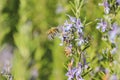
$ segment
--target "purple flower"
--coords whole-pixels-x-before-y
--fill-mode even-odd
[[[110,42],[115,43],[115,39],[118,33],[119,35],[120,31],[119,33],[120,29],[119,27],[118,29],[118,25],[115,23],[113,23],[112,28],[112,30],[108,32]]]
[[[110,11],[109,4],[107,1],[106,1],[104,1],[104,10],[107,15]]]
[[[81,19],[78,19],[69,15],[66,15],[70,18],[67,20],[66,20],[64,24],[62,25],[64,26],[60,26],[58,29],[59,33],[58,35],[61,41],[60,46],[63,46],[64,43],[68,45],[72,44],[71,43],[71,41],[75,40],[78,46],[82,45],[84,43],[83,34],[83,26],[80,20]],[[74,34],[76,35],[73,35]]]
[[[64,27],[66,32],[70,30],[72,26],[72,24],[70,23],[68,23],[67,19],[65,23],[64,22]]]
[[[120,0],[116,0],[116,1],[120,6]]]
[[[81,19],[77,19],[75,27],[76,27],[78,33],[83,33],[83,29],[82,31],[83,27],[83,26],[80,20]]]
[[[81,77],[82,69],[82,64],[79,62],[77,66],[77,67],[72,68],[68,68],[68,73],[67,71],[66,76],[68,76],[68,80],[73,80],[71,79],[76,78],[76,80],[85,80]]]
[[[84,80],[82,77],[78,77],[76,80]]]
[[[61,41],[62,42],[58,45],[63,46],[64,42],[64,41],[68,41],[66,40],[70,38],[67,38],[70,36],[68,34],[69,30],[68,32],[64,26],[60,26],[62,27],[59,27],[60,35],[59,33],[59,38]]]
[[[110,78],[110,80],[118,80],[116,75],[114,73]]]
[[[68,25],[68,21],[67,23],[66,21],[64,25],[66,26],[66,23],[68,27],[69,26],[68,28],[75,27],[73,28],[78,29],[76,30],[80,33],[82,33],[82,30],[83,26],[80,20],[81,19],[76,19],[76,18],[69,15],[66,16],[68,16],[70,20],[69,19],[70,23]]]
[[[69,69],[67,73],[66,72],[66,76],[68,76],[68,80],[72,80],[74,77],[76,70],[76,68],[72,68],[74,69]]]
[[[109,14],[110,11],[109,4],[107,1],[108,0],[103,0],[105,1],[101,4],[98,5],[104,6],[104,12],[107,14]]]
[[[82,23],[81,23],[80,19],[77,19],[76,23],[76,27],[79,28],[83,27]]]
[[[77,67],[76,69],[76,73],[75,76],[76,74],[76,79],[79,80],[81,79],[82,68],[82,64],[79,62]]]
[[[80,38],[75,39],[77,42],[77,46],[82,46],[80,45],[84,44],[84,40],[82,35]]]
[[[97,27],[95,28],[100,29],[101,29],[103,33],[104,32],[105,32],[107,28],[107,22],[102,19],[101,18],[99,23],[97,23]]]

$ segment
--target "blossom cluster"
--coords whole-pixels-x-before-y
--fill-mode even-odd
[[[111,55],[115,53],[116,53],[117,48],[116,39],[119,34],[120,36],[120,27],[116,21],[117,20],[112,19],[114,18],[110,16],[112,15],[116,16],[117,12],[117,10],[120,6],[120,0],[115,0],[113,3],[112,0],[111,1],[111,2],[108,0],[103,0],[103,3],[99,5],[105,6],[104,7],[104,11],[105,15],[104,13],[104,18],[98,19],[99,23],[98,21],[96,28],[97,29],[102,33],[102,35],[106,34],[107,38],[107,40],[111,45],[111,49],[108,49],[107,47],[106,51],[108,52],[103,52],[103,54],[110,55]],[[110,80],[117,80],[117,76],[113,73],[113,75],[111,75]],[[112,61],[114,61],[113,58],[112,59],[111,57]],[[110,74],[108,72],[105,74]],[[114,6],[114,10],[113,12],[113,8]],[[110,54],[109,53],[110,51]]]
[[[81,48],[81,46],[86,45],[84,44],[88,43],[88,38],[84,36],[84,24],[82,24],[81,20],[79,18],[73,17],[69,15],[66,16],[68,16],[68,20],[66,20],[64,24],[61,26],[55,27],[53,31],[53,33],[52,31],[49,35],[48,33],[48,36],[50,39],[57,36],[60,40],[61,42],[60,41],[60,46],[65,46],[65,51],[67,56],[71,56],[73,51],[73,47],[77,47]]]
[[[59,26],[53,29],[51,30],[53,31],[49,31],[49,35],[48,33],[49,38],[59,37],[60,41],[60,46],[65,46],[65,55],[70,58],[71,61],[70,62],[68,65],[67,69],[68,71],[66,74],[66,75],[68,78],[68,80],[84,80],[83,73],[85,73],[84,69],[89,67],[88,64],[87,59],[85,54],[86,52],[85,50],[87,49],[88,45],[90,42],[90,38],[87,36],[85,36],[85,23],[82,23],[81,19],[79,18],[73,17],[69,15],[66,16],[68,16],[68,20],[66,20],[62,26]],[[117,9],[119,9],[120,5],[120,0],[111,1],[109,0],[103,0],[103,3],[98,4],[104,7],[104,17],[100,19],[95,20],[98,21],[96,25],[96,29],[100,31],[102,36],[106,35],[107,37],[106,41],[108,41],[108,45],[109,43],[111,47],[109,50],[108,48],[102,51],[104,52],[98,57],[98,62],[105,61],[107,62],[105,63],[111,63],[113,61],[113,57],[110,56],[114,53],[116,53],[116,39],[119,34],[120,36],[120,28],[118,24],[115,20],[114,21],[112,16],[111,18],[111,14],[116,15],[117,13]],[[97,71],[103,71],[104,74],[111,74],[109,73],[104,71],[108,68],[106,67],[101,67],[101,63],[98,67],[101,68]],[[113,75],[111,75],[110,80],[117,80],[117,78],[115,74],[113,72]],[[93,71],[93,73],[97,72],[93,70],[92,72],[89,72],[92,74]],[[76,56],[78,60],[76,60],[74,62],[74,58],[76,59]],[[75,62],[76,65],[73,65],[74,63]],[[89,70],[86,72],[87,74],[89,71]],[[114,10],[113,8],[114,6]],[[84,49],[83,47],[84,45]],[[96,56],[95,57],[96,59]],[[94,61],[94,58],[93,59]]]
[[[69,15],[66,15],[70,18],[69,19],[65,21],[65,22],[62,26],[58,27],[59,34],[58,34],[61,41],[60,46],[65,45],[65,54],[67,57],[71,56],[77,52],[75,47],[79,47],[81,50],[81,46],[86,44],[84,43],[87,43],[87,40],[85,39],[84,32],[84,27],[80,19],[73,17]],[[75,67],[69,66],[68,67],[68,71],[66,75],[67,77],[68,75],[68,80],[72,80],[72,79],[76,78],[76,80],[83,80],[82,75],[81,77],[82,71],[82,65],[80,61],[75,63],[79,64]],[[73,62],[73,58],[71,62],[72,64]]]
[[[68,73],[67,71],[66,76],[68,76],[68,80],[76,79],[77,80],[84,80],[81,75],[82,73],[82,64],[79,62],[77,66],[78,67],[73,67],[72,64],[73,66],[74,59],[71,59],[71,61],[69,65],[68,66]]]
[[[116,10],[120,5],[120,0],[110,0],[112,1],[108,0],[103,0],[103,3],[99,3],[99,5],[104,7],[104,12],[105,14],[109,14],[112,10],[112,8],[113,6]],[[116,8],[115,6],[116,4]],[[111,4],[110,5],[110,3],[111,3]]]
[[[81,20],[79,18],[73,17],[69,15],[66,16],[68,16],[68,20],[64,21],[66,22],[61,26],[56,27],[55,33],[52,33],[48,35],[50,39],[52,37],[54,36],[52,35],[56,36],[61,40],[60,45],[61,46],[65,46],[65,55],[68,57],[72,57],[72,58],[74,57],[72,56],[78,54],[79,56],[82,52],[81,53],[82,49],[82,46],[86,46],[86,44],[87,44],[89,40],[88,41],[87,37],[84,36],[84,24],[82,24]],[[81,75],[82,73],[82,67],[85,67],[81,65],[84,65],[80,63],[82,62],[80,61],[77,62],[75,61],[78,65],[75,67],[71,67],[73,66],[69,67],[68,65],[68,71],[66,75],[67,77],[68,75],[68,80],[73,80],[71,79],[76,78],[76,80],[83,80]],[[73,63],[73,59],[72,59],[71,63]],[[81,56],[77,57],[80,58],[80,57]]]
[[[117,0],[113,3],[111,3],[112,4],[114,4],[114,5],[110,5],[110,1],[109,3],[109,1],[105,0],[103,0],[103,3],[102,3],[104,7],[104,11],[105,13],[104,18],[102,18],[98,20],[99,22],[97,24],[96,29],[100,30],[102,33],[107,33],[108,39],[110,42],[111,43],[115,43],[115,40],[118,34],[119,35],[120,34],[119,29],[120,31],[119,24],[118,26],[117,22],[113,21],[112,17],[109,15],[113,13],[109,11],[112,11],[112,8],[115,4],[116,6],[120,6],[119,3],[120,5],[120,0]],[[116,7],[115,11],[117,9]],[[114,13],[113,15],[115,15]]]
[[[81,20],[74,17],[72,17],[69,15],[68,14],[69,20],[66,20],[64,24],[64,25],[59,27],[59,33],[60,31],[59,37],[61,40],[60,46],[61,44],[61,46],[65,43],[70,46],[72,45],[72,42],[74,39],[77,46],[81,46],[84,42],[83,35],[83,27],[84,29],[82,22],[81,24]]]

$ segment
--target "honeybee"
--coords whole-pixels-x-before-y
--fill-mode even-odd
[[[58,33],[59,32],[58,27],[52,27],[52,28],[48,30],[47,34],[49,39],[52,40],[50,39],[54,39],[54,38]]]

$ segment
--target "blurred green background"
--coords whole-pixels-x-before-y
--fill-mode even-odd
[[[56,39],[52,41],[47,38],[47,32],[51,27],[55,27],[59,25],[64,23],[65,19],[67,19],[66,15],[64,14],[68,14],[73,15],[73,14],[70,7],[69,1],[75,1],[73,0],[0,0],[0,69],[1,71],[4,66],[4,64],[9,63],[12,67],[11,72],[14,78],[14,80],[64,80],[68,77],[65,76],[66,69],[65,71],[64,66],[66,59],[63,49],[65,48],[59,46],[59,42],[61,42],[57,39]],[[81,20],[84,20],[85,16],[87,18],[87,22],[94,20],[97,18],[100,18],[103,13],[103,8],[99,7],[98,4],[99,0],[88,0],[82,10],[81,15]],[[92,59],[99,50],[102,46],[100,36],[101,38],[101,35],[95,28],[96,23],[94,23],[86,27],[86,35],[91,35],[96,39],[92,39],[93,41],[91,42],[95,45],[93,45],[88,49],[89,55],[94,56],[89,58]],[[0,74],[0,80],[4,80],[2,76]],[[96,61],[92,63],[94,64]]]

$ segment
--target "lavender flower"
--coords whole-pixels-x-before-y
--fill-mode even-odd
[[[59,35],[58,35],[61,41],[60,46],[63,46],[64,42],[70,41],[69,40],[69,33],[68,35],[69,32],[70,31],[63,26],[62,26],[60,27],[59,28],[60,32]]]
[[[66,76],[68,76],[68,80],[72,80],[74,77],[76,70],[76,68],[72,68],[74,69],[69,69],[67,73],[66,72]]]
[[[104,1],[104,10],[107,15],[110,11],[109,4],[107,1],[106,1]]]
[[[77,66],[78,67],[73,67],[73,65],[74,59],[72,58],[70,63],[68,65],[68,73],[67,71],[66,76],[68,76],[68,80],[76,79],[77,80],[83,80],[81,76],[82,72],[82,64],[79,62]]]
[[[80,77],[75,80],[85,80],[81,77]]]
[[[80,20],[81,19],[77,19],[76,24],[77,25],[75,25],[78,33],[83,33],[83,29],[82,31],[83,27],[83,26]]]
[[[81,23],[80,19],[77,19],[76,23],[76,27],[79,28],[83,27],[82,23]]]
[[[65,53],[67,57],[71,56],[74,51],[75,53],[76,49],[73,48],[76,46],[75,43],[76,45],[77,43],[77,46],[80,46],[85,43],[83,29],[84,28],[82,23],[80,19],[78,18],[73,17],[69,15],[66,15],[70,18],[69,19],[65,21],[65,22],[62,26],[58,27],[57,26],[58,32],[57,30],[58,34],[57,36],[60,38],[61,42],[60,45],[63,46],[61,45],[65,45]],[[68,80],[72,80],[74,79],[79,80],[83,80],[82,75],[81,77],[82,71],[82,64],[79,62],[77,66],[73,67],[73,60],[74,62],[73,58],[68,66],[68,73],[67,71],[66,76],[68,76]]]
[[[64,23],[63,25],[54,30],[53,35],[50,36],[53,37],[58,31],[58,35],[56,35],[60,38],[61,42],[60,45],[63,46],[63,45],[65,46],[65,50],[64,50],[67,57],[72,58],[70,63],[69,62],[68,67],[66,75],[68,78],[68,80],[85,80],[82,77],[84,76],[92,70],[93,69],[87,70],[92,67],[90,67],[88,66],[86,54],[83,53],[87,51],[85,50],[92,44],[89,44],[90,40],[89,35],[87,38],[84,34],[84,24],[82,24],[81,19],[77,18],[80,16],[78,10],[79,12],[83,4],[83,2],[84,0],[81,1],[77,0],[75,1],[75,5],[73,4],[71,5],[75,8],[73,8],[73,12],[75,13],[76,17],[73,17],[67,14],[68,18]],[[103,0],[103,3],[99,4],[100,5],[104,7],[104,12],[105,14],[103,19],[99,19],[98,21],[99,21],[96,26],[96,29],[101,30],[99,31],[104,32],[101,34],[105,35],[104,37],[107,41],[109,38],[109,41],[113,44],[115,43],[116,36],[120,33],[120,29],[119,29],[117,24],[115,23],[112,24],[112,23],[116,17],[116,16],[111,17],[111,14],[108,13],[117,13],[118,3],[120,6],[120,0],[110,0],[112,1],[107,0]],[[113,60],[113,57],[111,57],[111,54],[115,53],[116,49],[116,45],[111,45],[112,46],[112,50],[111,48],[109,49],[108,45],[104,47],[106,48],[107,46],[108,48],[102,52],[105,54],[98,54],[98,55],[98,59],[95,59],[97,56],[93,57],[90,61],[94,60],[97,60],[97,62],[103,61],[107,61],[105,62],[106,66],[110,61],[110,67]],[[111,73],[109,72],[111,72],[109,68],[105,68],[105,66],[101,63],[100,62],[100,66],[96,67],[95,71],[93,71],[93,73],[95,72],[96,73],[100,71],[101,72],[105,73],[105,77],[107,77],[109,73],[110,75]],[[109,78],[105,78],[105,79],[116,80],[117,80],[117,76],[116,75],[112,75],[111,77],[109,76]],[[75,62],[75,64],[73,64],[74,63],[74,59],[73,59],[74,57],[76,61]],[[103,76],[99,75],[98,78]],[[101,52],[101,50],[100,50],[96,52]],[[110,55],[106,53],[111,53]],[[81,2],[81,4],[78,3]],[[79,64],[75,65],[77,63]],[[112,18],[115,17],[114,19]],[[92,76],[91,79],[93,78]],[[109,59],[110,58],[112,59]]]
[[[72,67],[74,68],[68,67],[68,73],[67,71],[66,76],[68,76],[68,80],[72,80],[72,79],[76,78],[76,80],[85,80],[81,77],[82,71],[82,64],[79,62],[77,67]]]
[[[120,32],[119,33],[120,29],[116,23],[113,23],[112,28],[112,30],[108,32],[110,42],[115,43],[115,39],[116,37]]]
[[[80,46],[85,43],[84,42],[83,36],[78,37],[80,38],[75,39],[77,42],[77,46]]]
[[[120,6],[120,0],[116,0],[116,1]]]
[[[65,42],[65,44],[69,45],[72,43],[69,41],[74,41],[72,40],[76,41],[76,42],[78,45],[79,47],[83,42],[84,44],[83,33],[83,26],[80,20],[81,19],[78,19],[69,15],[67,15],[69,18],[70,19],[66,20],[64,24],[62,25],[64,26],[59,27],[59,37],[61,41],[60,46],[62,46]],[[73,35],[74,34],[78,37],[76,37]]]
[[[97,23],[97,27],[96,28],[100,30],[102,30],[102,32],[105,32],[107,29],[107,22],[102,19],[101,18],[99,23]]]
[[[105,14],[109,14],[110,10],[108,1],[106,0],[104,0],[104,2],[99,4],[100,6],[104,6],[104,10]]]
[[[110,80],[118,80],[116,75],[114,73],[110,78]]]
[[[83,80],[81,76],[82,70],[82,65],[79,61],[77,68],[76,69],[76,75],[75,73],[76,77],[76,80]]]
[[[66,22],[64,24],[65,30],[66,32],[70,30],[72,26],[72,24],[70,23],[68,23],[67,19]]]

